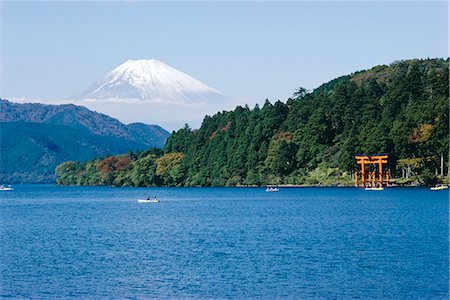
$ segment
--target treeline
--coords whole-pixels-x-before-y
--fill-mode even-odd
[[[287,102],[276,101],[273,105],[267,100],[262,107],[256,105],[252,110],[247,106],[205,117],[200,129],[194,131],[187,125],[170,136],[162,153],[155,150],[80,163],[64,163],[57,168],[60,184],[96,184],[145,186],[152,185],[211,186],[281,184],[328,184],[351,183],[351,174],[355,167],[354,153],[389,153],[391,174],[399,176],[406,173],[401,170],[406,168],[409,174],[425,183],[435,180],[436,171],[441,174],[441,157],[448,161],[448,150],[449,60],[436,59],[402,61],[341,77],[324,84],[311,93],[300,87]]]
[[[184,156],[182,153],[169,153],[164,155],[163,150],[154,148],[136,153],[129,151],[128,154],[95,159],[93,160],[79,163],[73,162],[64,162],[56,167],[56,172],[58,176],[57,183],[63,185],[101,185],[124,186],[158,186],[165,185],[170,186],[179,184],[182,177],[181,163]]]

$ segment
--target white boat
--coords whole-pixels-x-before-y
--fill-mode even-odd
[[[447,185],[438,185],[434,187],[430,187],[430,190],[435,191],[441,190],[445,190],[449,188],[448,187]]]
[[[277,192],[280,190],[277,188],[268,187],[267,189],[266,187],[266,192]]]
[[[365,188],[364,189],[364,190],[373,191],[381,191],[385,189],[382,187],[367,187]]]
[[[10,191],[14,189],[10,186],[8,187],[3,186],[5,185],[0,185],[0,191]]]
[[[153,199],[138,199],[138,203],[159,203],[160,201],[161,200],[155,198]]]

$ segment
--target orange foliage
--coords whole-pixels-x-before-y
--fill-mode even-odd
[[[127,157],[118,157],[115,164],[115,169],[118,170],[122,170],[126,168],[131,164],[131,160]]]
[[[226,125],[226,126],[221,129],[221,132],[227,131],[229,129],[231,122],[230,120]]]
[[[96,170],[104,174],[116,171],[122,170],[128,167],[131,163],[130,159],[127,157],[120,157],[110,156],[99,162],[99,163],[96,168],[98,169]]]
[[[224,132],[228,130],[231,124],[231,121],[229,121],[224,127],[219,130],[222,132]],[[211,135],[209,139],[211,140],[214,139],[217,134],[218,130],[214,131]]]
[[[292,141],[293,139],[293,134],[290,132],[282,132],[273,136],[272,139],[278,141],[284,140],[287,141]]]
[[[413,130],[413,134],[408,137],[408,142],[411,143],[425,142],[426,141],[430,138],[432,127],[432,125],[430,124],[421,124],[421,125]]]
[[[210,140],[214,139],[215,135],[216,137],[217,131],[215,131],[211,134],[210,139]]]

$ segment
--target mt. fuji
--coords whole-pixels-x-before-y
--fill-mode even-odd
[[[228,98],[217,90],[206,85],[194,78],[158,60],[151,59],[149,60],[129,60],[122,64],[106,75],[106,77],[72,98],[81,100],[90,99],[96,100],[105,99],[136,99],[148,101],[156,101],[185,104],[206,103],[211,103],[226,99]]]

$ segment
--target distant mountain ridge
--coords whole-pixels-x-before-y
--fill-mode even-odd
[[[0,183],[5,182],[51,182],[55,181],[54,168],[60,163],[67,160],[80,161],[108,155],[112,155],[151,148],[162,148],[169,134],[168,132],[159,126],[136,123],[126,125],[117,120],[106,115],[94,112],[80,106],[72,105],[51,105],[27,103],[25,104],[13,103],[0,98]]]
[[[216,89],[210,87],[196,79],[162,62],[154,59],[147,60],[129,60],[119,66],[107,74],[105,78],[95,83],[83,91],[71,97],[78,100],[89,99],[138,99],[148,101],[160,101],[189,104],[196,103],[208,103],[222,100],[228,98]]]
[[[134,123],[126,125],[116,119],[103,114],[92,111],[84,107],[71,104],[61,105],[50,105],[35,103],[14,103],[0,98],[0,122],[30,122],[60,125],[64,125],[75,129],[86,130],[94,134],[106,136],[122,138],[133,141],[137,141],[152,147],[163,148],[166,138],[171,134],[157,125],[150,125],[139,123]]]

